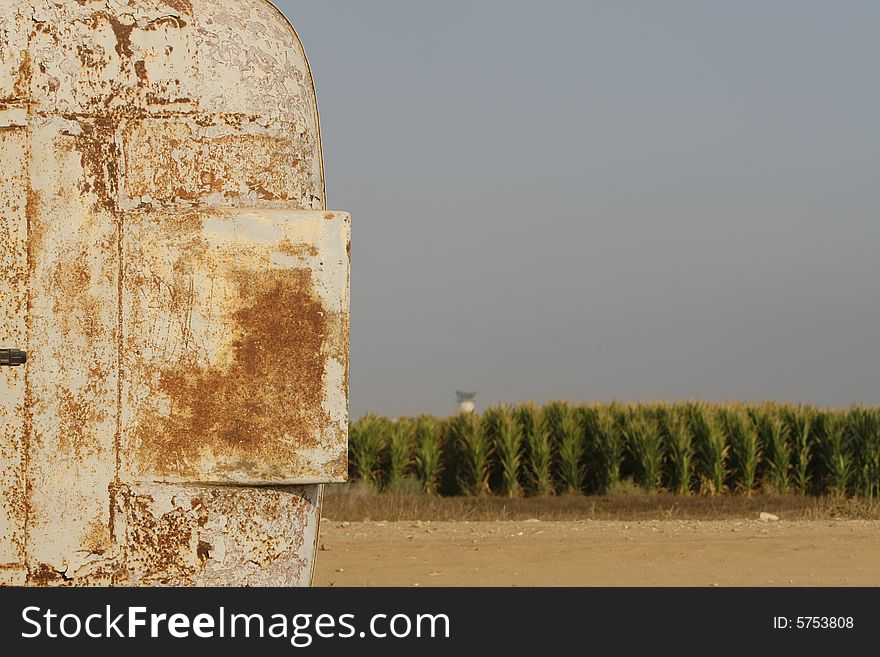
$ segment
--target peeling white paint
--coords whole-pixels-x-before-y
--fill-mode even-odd
[[[346,469],[350,218],[343,213],[326,213],[317,108],[310,72],[301,44],[283,15],[265,0],[112,0],[81,2],[3,0],[0,13],[0,238],[11,247],[0,254],[0,343],[28,350],[28,366],[0,374],[0,456],[0,585],[303,585],[310,580],[320,503],[320,483],[344,479]],[[222,396],[211,409],[232,408],[232,422],[208,423],[199,411],[212,393]],[[263,372],[272,385],[271,398],[250,396]],[[274,335],[301,337],[305,347],[274,342]],[[297,486],[283,489],[248,488],[268,484]],[[275,297],[303,308],[267,303]]]

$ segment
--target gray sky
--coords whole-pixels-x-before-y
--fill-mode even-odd
[[[456,388],[479,390],[479,408],[498,401],[570,399],[771,399],[838,405],[880,401],[880,290],[877,254],[880,237],[880,92],[875,67],[880,58],[880,2],[740,1],[717,2],[665,0],[587,2],[282,0],[279,4],[297,26],[313,65],[322,117],[330,207],[353,213],[352,415],[371,410],[388,415],[452,412]]]

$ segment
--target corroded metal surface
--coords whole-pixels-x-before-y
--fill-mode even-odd
[[[25,313],[27,305],[27,285],[21,284],[27,280],[27,222],[26,218],[27,184],[26,174],[20,165],[27,153],[27,131],[7,125],[0,124],[0,194],[0,283],[0,323],[3,327],[3,338],[12,346],[23,346],[25,342]],[[24,450],[25,368],[0,368],[0,482],[0,581],[23,584],[24,542]]]
[[[125,480],[270,484],[345,481],[347,462],[348,255],[349,221],[347,214],[273,210],[154,213],[128,218],[123,251],[125,262],[123,301],[124,335],[123,364],[122,469]]]
[[[30,200],[28,205],[29,299],[27,314],[27,349],[31,364],[27,365],[26,416],[28,423],[28,498],[27,555],[32,569],[50,565],[60,571],[74,573],[95,553],[106,551],[110,546],[109,503],[95,491],[106,491],[115,477],[118,374],[118,304],[119,274],[118,227],[113,214],[77,189],[86,176],[72,137],[66,135],[58,120],[50,119],[31,123]],[[59,518],[74,519],[59,533]]]
[[[114,575],[118,584],[225,586],[300,586],[309,584],[312,569],[319,503],[317,487],[240,489],[158,485],[124,486],[113,493],[117,517],[118,544],[126,546],[125,568]]]
[[[0,584],[69,585],[150,585],[304,584],[310,577],[320,500],[319,483],[343,480],[347,469],[348,305],[349,217],[325,211],[323,168],[316,102],[309,68],[299,40],[284,17],[265,0],[4,0],[0,5],[0,291],[0,343],[29,351],[27,367],[0,372]]]

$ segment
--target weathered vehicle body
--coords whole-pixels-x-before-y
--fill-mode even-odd
[[[0,369],[0,585],[302,585],[310,582],[323,483],[345,480],[347,467],[349,284],[349,216],[326,211],[318,114],[312,79],[301,44],[284,16],[265,0],[3,0],[0,9],[0,345],[27,353],[27,364]]]

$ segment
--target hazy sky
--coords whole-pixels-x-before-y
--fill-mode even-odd
[[[620,1],[590,2],[282,0],[279,4],[299,30],[313,65],[322,117],[330,207],[354,214],[351,409],[355,418],[368,410],[390,415],[453,412],[455,389],[479,390],[478,405],[529,399],[773,399],[838,405],[880,401],[880,95],[878,81],[880,3],[869,1]]]

